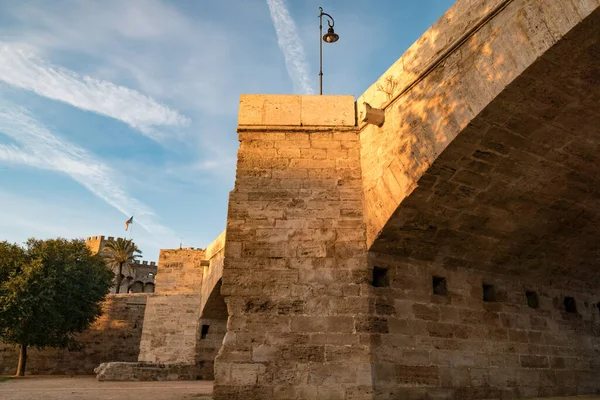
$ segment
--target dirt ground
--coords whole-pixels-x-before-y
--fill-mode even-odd
[[[177,381],[155,382],[99,382],[93,376],[77,377],[67,377],[29,376],[24,378],[0,380],[0,399],[5,400],[135,400],[141,399],[150,400],[210,400],[212,391],[212,381]],[[600,400],[600,396],[580,396],[565,398],[547,398],[543,400]]]
[[[0,380],[0,399],[5,400],[135,400],[141,399],[152,400],[209,400],[212,392],[212,381],[177,381],[155,382],[99,382],[93,376],[77,377],[28,377],[23,378]]]

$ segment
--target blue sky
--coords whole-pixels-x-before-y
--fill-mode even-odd
[[[236,121],[240,93],[301,93],[318,91],[318,6],[333,16],[340,42],[324,45],[324,94],[361,94],[454,2],[450,0],[318,0],[96,0],[0,0],[0,240],[23,242],[29,237],[131,236],[123,230],[128,216],[135,215],[132,236],[144,252],[144,260],[157,260],[159,248],[177,248],[181,237],[185,247],[206,247],[225,227],[228,192],[233,188],[237,146]]]

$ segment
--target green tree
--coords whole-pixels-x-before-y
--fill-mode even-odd
[[[82,239],[70,240],[60,238],[47,240],[28,239],[25,248],[6,242],[0,242],[0,340],[18,345],[21,350],[16,375],[23,376],[25,372],[28,347],[32,346],[37,348],[54,347],[74,349],[79,345],[74,335],[85,330],[102,312],[102,302],[110,290],[113,274],[100,255],[92,255]]]
[[[123,268],[126,267],[131,271],[138,258],[140,257],[142,253],[132,241],[121,238],[117,238],[116,240],[108,242],[104,247],[103,251],[106,262],[111,266],[118,268],[116,276],[116,293],[120,293],[120,287],[122,283],[123,275]]]

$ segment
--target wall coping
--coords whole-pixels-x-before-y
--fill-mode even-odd
[[[238,125],[243,126],[345,126],[356,126],[356,118],[354,96],[350,95],[278,95],[256,94],[241,94],[238,118]]]

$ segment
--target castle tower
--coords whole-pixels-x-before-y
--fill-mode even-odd
[[[131,271],[122,271],[125,276],[121,286],[120,293],[126,293],[130,292],[134,293],[141,292],[154,292],[155,284],[155,279],[157,271],[157,266],[155,262],[139,261],[131,267]],[[102,235],[100,236],[92,236],[86,238],[86,245],[90,250],[94,254],[102,253],[107,243],[115,240],[115,237],[110,236],[106,237]],[[117,293],[114,287],[111,290],[111,294]]]
[[[106,241],[104,236],[90,236],[92,237],[87,237],[86,242],[86,246],[91,250],[92,254],[96,254],[100,252],[104,247],[105,246],[107,241]]]

